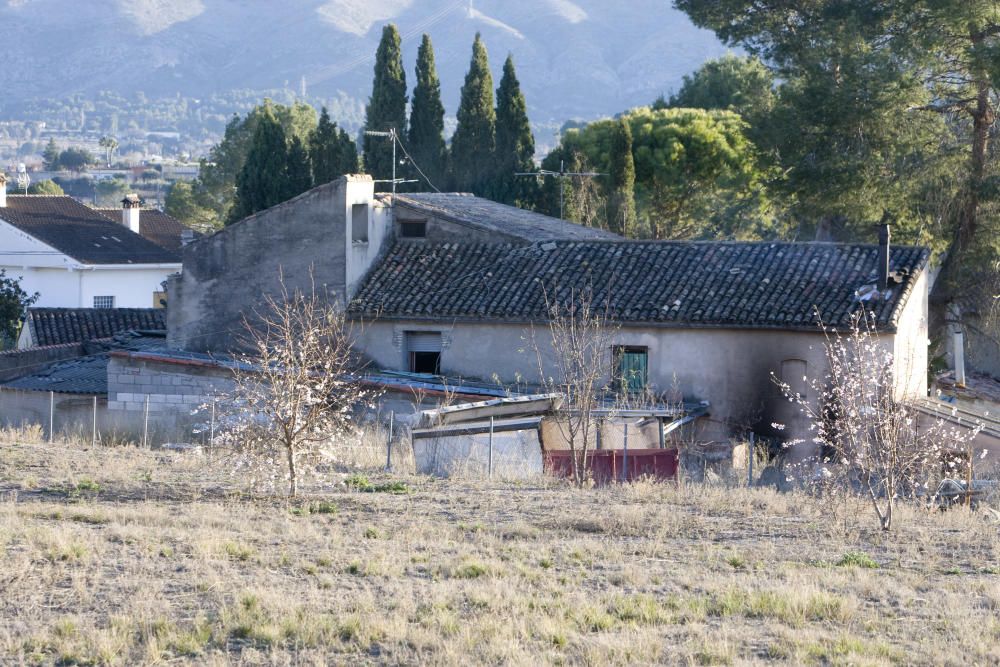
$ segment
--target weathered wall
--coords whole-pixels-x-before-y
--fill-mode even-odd
[[[644,346],[649,349],[649,384],[659,392],[676,391],[686,398],[710,401],[711,418],[699,421],[701,439],[722,440],[744,432],[752,425],[769,425],[772,421],[802,427],[802,419],[797,409],[783,399],[770,374],[781,374],[783,361],[791,359],[805,361],[806,374],[814,376],[826,366],[821,333],[762,330],[692,329],[629,327],[618,333],[614,344]],[[538,383],[540,377],[533,338],[545,359],[552,359],[551,340],[544,326],[533,331],[531,326],[488,322],[439,325],[416,322],[375,321],[358,333],[357,347],[378,367],[406,370],[405,331],[443,331],[442,372],[449,376],[488,379],[495,378],[510,385]],[[610,351],[603,363],[611,375]],[[549,361],[545,373],[552,374]]]
[[[189,244],[183,250],[183,273],[169,283],[168,343],[171,347],[199,351],[225,351],[233,348],[242,334],[244,317],[253,317],[253,309],[261,304],[263,296],[280,294],[282,280],[287,289],[309,289],[313,282],[318,290],[327,290],[333,297],[344,300],[349,285],[353,285],[377,256],[386,233],[375,228],[376,223],[385,225],[384,216],[369,213],[369,242],[362,244],[352,242],[350,226],[352,206],[357,203],[373,203],[373,184],[369,176],[355,174],[313,189],[289,201],[256,214],[229,226],[217,233]]]

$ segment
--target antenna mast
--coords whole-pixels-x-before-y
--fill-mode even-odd
[[[563,219],[564,213],[564,184],[567,179],[589,177],[604,176],[608,174],[597,172],[567,172],[565,169],[564,160],[560,160],[560,169],[558,172],[549,170],[540,170],[536,172],[515,172],[515,176],[553,176],[560,179],[560,219]]]
[[[396,143],[398,139],[397,133],[395,128],[391,128],[386,131],[374,131],[366,130],[364,135],[382,137],[388,137],[392,142],[392,178],[388,180],[384,179],[375,179],[373,183],[383,183],[388,182],[392,184],[393,204],[396,191],[396,184],[401,183],[418,182],[418,179],[398,179],[396,176],[396,166],[397,162],[396,153]]]

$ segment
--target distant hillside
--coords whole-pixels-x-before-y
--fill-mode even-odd
[[[487,44],[496,76],[507,52],[513,52],[533,122],[547,124],[571,118],[594,118],[648,102],[678,86],[682,75],[725,50],[711,33],[697,29],[666,0],[631,0],[625,3],[588,0],[310,0],[276,3],[237,0],[5,0],[0,8],[0,34],[8,62],[0,72],[5,107],[16,107],[29,100],[108,90],[126,94],[202,96],[229,90],[289,88],[298,91],[304,79],[310,97],[350,97],[364,102],[370,91],[373,57],[383,23],[394,20],[403,32],[408,82],[412,84],[415,54],[421,32],[432,34],[447,112],[454,115],[474,33],[480,30]]]

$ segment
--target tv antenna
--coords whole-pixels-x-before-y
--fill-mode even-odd
[[[417,179],[402,179],[396,177],[396,167],[397,163],[396,150],[396,145],[398,138],[395,128],[391,128],[387,131],[375,131],[367,130],[363,133],[368,136],[387,137],[392,141],[392,179],[376,179],[372,181],[375,183],[391,183],[393,199],[396,193],[396,187],[397,183],[419,182]]]
[[[600,172],[567,172],[565,169],[564,160],[560,160],[560,171],[543,170],[545,169],[534,172],[515,172],[515,176],[553,176],[560,179],[560,219],[563,219],[564,211],[564,184],[567,179],[602,176],[608,175]]]

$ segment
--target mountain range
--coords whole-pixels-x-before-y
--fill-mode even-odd
[[[666,0],[368,0],[298,0],[281,3],[244,0],[4,0],[0,8],[0,38],[6,46],[7,66],[0,70],[5,105],[108,90],[126,94],[142,91],[145,95],[197,97],[230,90],[306,89],[309,98],[348,97],[364,103],[370,93],[374,55],[384,23],[395,22],[402,33],[408,82],[412,88],[416,50],[423,32],[432,35],[445,108],[454,115],[475,32],[483,34],[496,78],[507,53],[513,54],[533,122],[549,123],[598,117],[650,102],[678,87],[683,75],[726,50],[713,34],[696,28]]]

